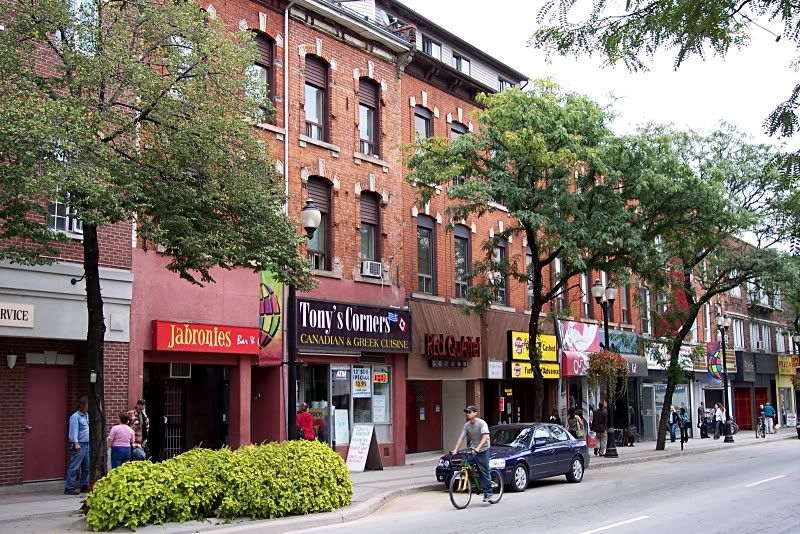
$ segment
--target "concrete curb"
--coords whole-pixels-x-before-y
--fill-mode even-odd
[[[732,449],[759,445],[777,441],[792,439],[797,439],[797,435],[788,435],[744,443],[736,443],[722,447],[715,448],[689,449],[666,452],[662,455],[639,458],[612,460],[604,461],[603,463],[594,465],[591,462],[587,471],[644,463],[668,459],[685,456],[692,456]]]
[[[417,485],[389,490],[367,500],[339,511],[275,519],[256,520],[239,523],[235,521],[217,524],[202,523],[196,522],[190,523],[162,525],[163,532],[171,534],[188,534],[203,531],[225,534],[248,532],[261,532],[280,533],[296,531],[319,527],[341,524],[357,520],[369,516],[393,500],[411,494],[430,491],[441,490],[442,483]]]

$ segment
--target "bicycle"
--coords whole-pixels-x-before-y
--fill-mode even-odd
[[[469,504],[471,500],[473,491],[473,486],[480,491],[482,487],[478,470],[474,452],[460,451],[465,453],[461,464],[461,468],[453,474],[449,484],[449,494],[451,502],[455,508],[460,510],[466,508]],[[496,505],[502,498],[504,491],[504,486],[500,471],[496,469],[490,469],[490,478],[493,495],[489,502]]]
[[[765,420],[764,416],[760,416],[758,419],[758,423],[755,432],[757,440],[759,437],[764,438],[765,438],[765,428],[766,430]]]

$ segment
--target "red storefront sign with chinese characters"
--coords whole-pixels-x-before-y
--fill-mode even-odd
[[[250,354],[257,355],[259,351],[259,329],[246,327],[183,323],[156,320],[152,322],[153,334],[153,346],[154,350],[169,351],[218,353],[239,354]]]

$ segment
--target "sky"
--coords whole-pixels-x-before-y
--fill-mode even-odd
[[[726,58],[710,57],[704,60],[694,57],[675,71],[673,67],[674,54],[663,53],[651,60],[649,72],[631,73],[622,66],[612,68],[604,65],[601,57],[554,57],[548,64],[542,51],[527,46],[526,42],[537,27],[536,19],[542,0],[508,0],[402,0],[406,5],[503,62],[528,75],[531,79],[550,77],[566,88],[587,95],[604,106],[615,100],[613,108],[618,115],[611,127],[618,133],[628,133],[644,122],[668,123],[683,129],[691,128],[706,131],[715,127],[723,119],[734,124],[760,142],[779,144],[783,141],[765,136],[763,122],[775,106],[787,97],[797,80],[798,73],[789,66],[798,53],[791,44],[783,41],[776,43],[773,35],[760,30],[753,34],[750,46],[732,52]]]

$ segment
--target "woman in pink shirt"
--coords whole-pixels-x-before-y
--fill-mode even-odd
[[[115,468],[131,459],[131,450],[135,440],[134,431],[128,426],[129,418],[126,412],[121,412],[119,415],[120,424],[113,426],[107,438],[107,443],[111,450],[111,467]]]

